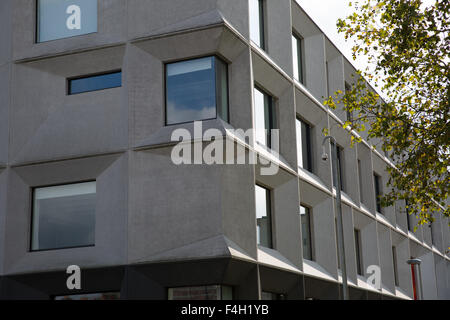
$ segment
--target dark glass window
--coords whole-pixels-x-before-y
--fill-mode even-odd
[[[254,92],[254,101],[255,109],[254,116],[255,126],[256,142],[261,144],[270,148],[272,143],[271,138],[272,140],[271,130],[275,128],[275,112],[273,104],[273,97],[272,97],[261,90],[255,87]]]
[[[110,292],[106,293],[91,293],[75,295],[57,296],[54,297],[54,300],[119,300],[120,298],[120,293],[118,292]]]
[[[261,294],[261,300],[285,300],[285,296],[284,294],[280,294],[271,292],[262,291]]]
[[[233,300],[233,288],[229,286],[213,285],[207,286],[186,287],[172,288],[168,288],[168,300]]]
[[[261,49],[266,50],[265,41],[265,21],[264,23],[265,15],[265,7],[264,0],[250,0],[250,5],[249,9],[250,15],[250,37],[253,42],[258,45]]]
[[[36,9],[37,7],[36,21],[37,19],[36,42],[42,42],[82,35],[97,32],[97,0],[37,0]]]
[[[337,164],[338,172],[341,183],[341,190],[344,191],[346,191],[345,190],[344,183],[345,185],[344,176],[345,178],[344,169],[344,161],[343,156],[344,158],[344,153],[343,148],[338,145],[337,148]],[[337,183],[338,182],[333,180],[333,186],[336,187]],[[331,144],[333,148],[334,143],[331,143]]]
[[[32,235],[31,247],[32,251],[87,246],[95,245],[95,221],[96,199],[96,182],[82,183],[58,186],[39,188],[33,189],[33,202]]]
[[[303,65],[303,56],[302,39],[298,36],[294,34],[292,35],[293,57],[293,63],[294,79],[298,80],[300,83],[304,84]]]
[[[354,118],[353,117],[353,113],[351,111],[347,110],[346,111],[346,115],[347,121],[352,122],[353,122]],[[351,85],[349,85],[346,81],[345,83],[345,89],[346,93],[349,93],[351,90]]]
[[[312,239],[312,232],[310,208],[304,206],[300,206],[301,223],[302,229],[302,234],[303,254],[303,258],[309,260],[313,260]]]
[[[382,213],[381,199],[382,195],[382,185],[381,178],[378,174],[374,173],[374,180],[375,192],[376,208],[377,212]]]
[[[181,123],[213,119],[219,116],[224,120],[228,122],[228,80],[227,65],[216,56],[202,58],[172,63],[166,65],[166,124],[171,125]]]
[[[358,174],[359,184],[360,202],[362,203],[364,202],[363,191],[363,186],[362,173],[362,169],[361,160],[358,159]]]
[[[121,70],[116,72],[108,73],[99,75],[89,76],[71,79],[68,80],[68,94],[71,95],[86,92],[96,91],[106,89],[114,88],[122,86],[122,74]]]
[[[272,248],[272,238],[271,215],[271,211],[270,190],[260,186],[256,185],[255,186],[256,215],[257,225],[257,244],[265,247]]]
[[[409,213],[409,207],[408,202],[409,201],[405,200],[405,210],[407,218],[407,223],[408,231],[413,231],[413,224],[411,220],[412,217],[411,216]]]
[[[356,258],[357,274],[360,275],[364,275],[363,272],[362,256],[361,247],[361,235],[360,230],[354,228],[355,251],[356,253]]]
[[[397,261],[397,256],[396,247],[394,246],[392,246],[392,254],[393,262],[394,274],[394,278],[395,286],[399,286],[398,270]]]
[[[303,168],[311,172],[312,172],[312,168],[311,133],[311,129],[310,125],[299,119],[298,118],[296,122],[297,144],[297,149],[298,165]]]

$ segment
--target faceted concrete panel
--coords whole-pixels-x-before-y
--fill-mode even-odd
[[[191,28],[200,25],[207,25],[211,23],[204,14],[217,8],[217,3],[213,0],[170,0],[172,1],[158,0],[151,1],[145,0],[135,0],[128,3],[128,22],[129,20],[128,33],[130,38],[135,38],[144,37],[149,34],[155,34],[158,30],[166,28],[184,21],[198,17],[203,15],[203,19],[199,19],[197,23],[193,24]],[[190,29],[188,23],[183,29]]]
[[[0,47],[0,66],[1,66],[11,60],[12,30],[12,17],[11,12],[12,4],[16,1],[10,0],[4,0],[0,2],[0,39],[2,39],[2,44]]]
[[[5,234],[5,254],[4,258],[5,274],[58,270],[63,270],[74,263],[82,268],[126,264],[127,178],[127,156],[112,155],[108,156],[58,162],[14,168],[10,172],[9,178],[8,205],[6,220],[8,227]],[[73,183],[79,181],[86,181],[95,179],[97,183],[96,205],[95,246],[92,247],[30,252],[30,242],[32,211],[32,187]]]
[[[13,31],[13,59],[18,60],[49,55],[53,55],[57,53],[81,50],[123,42],[126,40],[126,24],[127,20],[123,18],[126,14],[127,1],[117,0],[98,1],[98,32],[90,34],[62,39],[40,43],[36,43],[36,10],[35,1],[21,0],[13,1]]]
[[[4,168],[0,168],[0,276],[3,275],[4,261],[4,254],[5,246],[4,248],[5,240],[5,233],[6,229],[5,226],[7,199],[7,172]]]
[[[131,159],[130,210],[128,226],[129,233],[128,242],[128,255],[130,263],[153,261],[151,257],[155,254],[181,247],[191,243],[223,234],[221,204],[221,187],[220,182],[223,175],[223,169],[217,165],[210,166],[204,165],[182,165],[178,166],[172,163],[171,158],[172,148],[161,148],[133,153]]]
[[[248,39],[249,37],[249,18],[248,20],[249,12],[249,6],[248,1],[236,0],[217,0],[217,7],[219,11],[223,16],[225,20],[229,23],[243,36]]]
[[[8,162],[8,156],[9,134],[9,120],[10,98],[11,65],[7,63],[7,64],[0,65],[0,88],[3,88],[0,92],[0,167]]]
[[[395,293],[394,274],[393,261],[392,248],[392,244],[390,234],[390,230],[383,225],[379,223],[377,225],[380,262],[382,278],[382,284],[383,288],[388,290],[393,293]]]
[[[97,154],[124,150],[128,144],[128,111],[126,101],[126,92],[124,87],[72,95],[67,95],[67,78],[121,69],[123,63],[124,47],[119,47],[83,53],[74,56],[76,62],[72,62],[72,57],[66,56],[15,65],[13,73],[13,82],[11,122],[11,140],[10,159],[16,164],[21,163]]]

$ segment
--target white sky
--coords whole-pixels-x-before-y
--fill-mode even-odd
[[[337,31],[336,23],[339,18],[344,18],[353,13],[354,7],[348,7],[350,0],[296,0],[306,12],[344,55],[357,69],[363,70],[367,65],[367,59],[359,58],[355,61],[353,60],[351,51],[352,43],[350,39],[346,42],[343,34],[339,34]],[[424,5],[429,6],[435,3],[435,0],[422,0]],[[352,0],[353,3],[358,1]]]

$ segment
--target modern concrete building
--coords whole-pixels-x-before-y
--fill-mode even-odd
[[[343,208],[345,251],[350,299],[412,299],[413,293],[411,270],[406,261],[412,257],[421,259],[424,299],[450,299],[449,220],[439,217],[432,227],[420,226],[413,232],[416,220],[407,214],[402,203],[385,209],[377,206],[376,195],[386,191],[388,158],[365,141],[351,148],[350,134],[339,126],[349,115],[328,109],[321,103],[325,96],[352,83],[355,69],[294,0],[60,0],[1,0],[0,11],[0,299],[48,299],[84,295],[95,298],[154,299],[202,298],[219,299],[339,299],[342,280],[336,248],[335,210],[330,161],[321,161],[322,129],[327,127],[338,143],[343,192]],[[171,156],[176,143],[171,138],[175,129],[194,130],[194,120],[202,121],[203,129],[215,129],[247,154],[255,154],[280,168],[275,175],[262,175],[262,164],[175,164]],[[232,129],[279,129],[279,158],[270,155],[272,135],[257,134],[252,140],[232,134]],[[81,289],[70,290],[66,284],[70,264],[81,267]],[[369,286],[373,266],[380,268],[381,288]],[[226,149],[224,158],[237,159]]]

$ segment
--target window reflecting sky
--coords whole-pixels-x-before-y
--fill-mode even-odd
[[[179,123],[216,118],[216,98],[214,56],[204,58],[174,63],[167,65],[166,101],[166,121],[168,125]]]
[[[120,87],[122,84],[122,72],[116,72],[108,74],[101,75],[88,77],[77,79],[70,80],[69,87],[69,94],[74,94],[99,90],[117,87]]]

